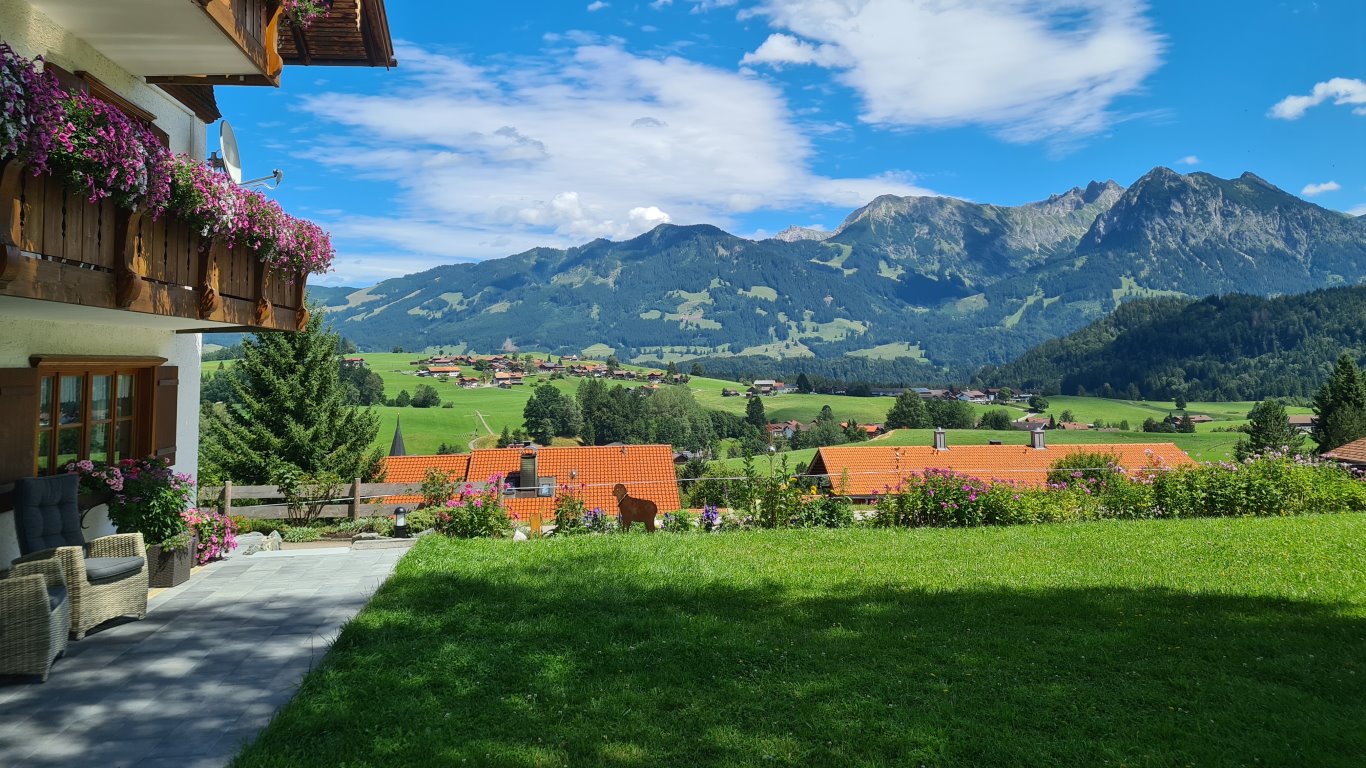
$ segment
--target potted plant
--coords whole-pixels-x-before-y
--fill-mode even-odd
[[[126,459],[113,466],[82,462],[68,464],[67,471],[80,473],[83,491],[107,491],[109,518],[119,533],[139,532],[143,534],[146,546],[150,587],[173,587],[189,579],[195,544],[184,514],[193,496],[193,482],[188,475],[174,472],[166,460],[151,457],[137,460]]]

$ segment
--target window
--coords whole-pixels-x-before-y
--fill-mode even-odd
[[[60,473],[68,463],[83,459],[110,463],[137,456],[138,447],[146,445],[147,431],[146,406],[150,368],[91,368],[58,370],[42,373],[39,383],[35,472],[39,476]]]

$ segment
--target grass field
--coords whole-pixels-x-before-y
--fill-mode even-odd
[[[1366,547],[1366,515],[1100,523],[992,529],[773,531],[716,535],[598,536],[528,542],[422,539],[256,742],[239,754],[234,766],[917,766],[1358,766],[1366,764]]]
[[[382,423],[375,443],[387,449],[391,443],[396,419],[401,416],[408,453],[434,453],[442,442],[466,450],[471,440],[487,434],[475,413],[481,414],[496,435],[506,426],[514,430],[522,425],[522,410],[533,386],[549,377],[532,375],[525,386],[506,390],[496,388],[460,389],[456,384],[418,377],[412,362],[427,356],[419,353],[360,353],[370,367],[384,379],[386,396],[394,397],[403,389],[412,394],[420,383],[432,384],[450,408],[427,409],[378,407]],[[1210,415],[1217,422],[1198,425],[1196,435],[1158,435],[1106,433],[1104,438],[1076,433],[1049,438],[1059,442],[1174,442],[1198,460],[1216,460],[1230,457],[1239,434],[1213,431],[1244,423],[1253,402],[1189,403],[1187,413]],[[769,421],[812,421],[827,404],[840,422],[851,418],[860,423],[881,423],[895,400],[888,397],[858,397],[794,393],[763,399]],[[1163,419],[1176,408],[1169,402],[1110,400],[1092,397],[1050,396],[1048,413],[1057,416],[1070,409],[1076,420],[1088,423],[1129,421],[1132,430],[1138,430],[1145,418]],[[749,384],[696,376],[688,383],[699,403],[706,408],[744,414],[747,401],[742,397],[722,397],[723,388],[745,390]],[[1017,433],[972,432],[955,432],[951,440],[981,444],[992,438],[1027,442],[1027,437]],[[1023,405],[972,405],[978,415],[1004,406],[1015,419],[1027,413]],[[570,395],[576,392],[580,379],[570,378],[550,382]],[[885,439],[909,441],[904,444],[929,444],[929,437],[915,433]],[[809,461],[813,450],[789,453],[790,462]],[[1289,413],[1310,413],[1308,408],[1287,408]],[[485,438],[479,447],[488,447],[492,441]],[[207,371],[218,363],[205,363]]]

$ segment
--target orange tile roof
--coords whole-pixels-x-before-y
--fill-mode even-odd
[[[1323,457],[1353,464],[1366,464],[1366,437],[1346,444],[1323,454]]]
[[[1085,452],[1114,453],[1120,465],[1131,471],[1158,463],[1167,466],[1179,466],[1195,464],[1188,455],[1171,443],[1138,443],[1134,444],[1094,444],[1051,446],[1041,450],[1019,445],[987,445],[951,446],[947,451],[938,451],[928,446],[845,446],[820,448],[808,471],[812,475],[829,475],[833,486],[840,490],[846,471],[848,476],[842,492],[852,496],[870,496],[898,483],[908,475],[922,474],[928,469],[948,469],[960,473],[997,481],[1012,481],[1020,485],[1037,486],[1045,484],[1049,468],[1059,459],[1073,453]]]
[[[682,508],[673,461],[673,448],[668,445],[630,445],[626,446],[586,446],[542,447],[538,449],[538,474],[543,477],[554,477],[560,492],[572,492],[582,497],[588,508],[599,507],[610,515],[616,515],[619,509],[611,488],[617,483],[625,484],[631,496],[655,501],[661,513]],[[475,482],[486,481],[494,476],[520,472],[522,448],[476,450],[467,455],[414,456],[390,457],[385,460],[387,482],[418,482],[424,478],[428,467],[437,467]],[[554,505],[554,498],[505,498],[509,511],[524,518],[535,511],[549,517]],[[387,497],[389,504],[420,503],[420,497]]]

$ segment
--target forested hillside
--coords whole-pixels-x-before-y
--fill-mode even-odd
[[[1250,400],[1273,396],[1309,397],[1331,373],[1338,356],[1346,350],[1360,360],[1366,348],[1366,288],[1356,287],[1323,290],[1270,299],[1238,294],[1194,300],[1163,298],[1132,301],[1071,335],[1041,344],[1007,365],[983,367],[977,378],[984,384],[1038,388],[1050,393],[1075,393],[1169,399],[1179,394],[1191,400]]]

